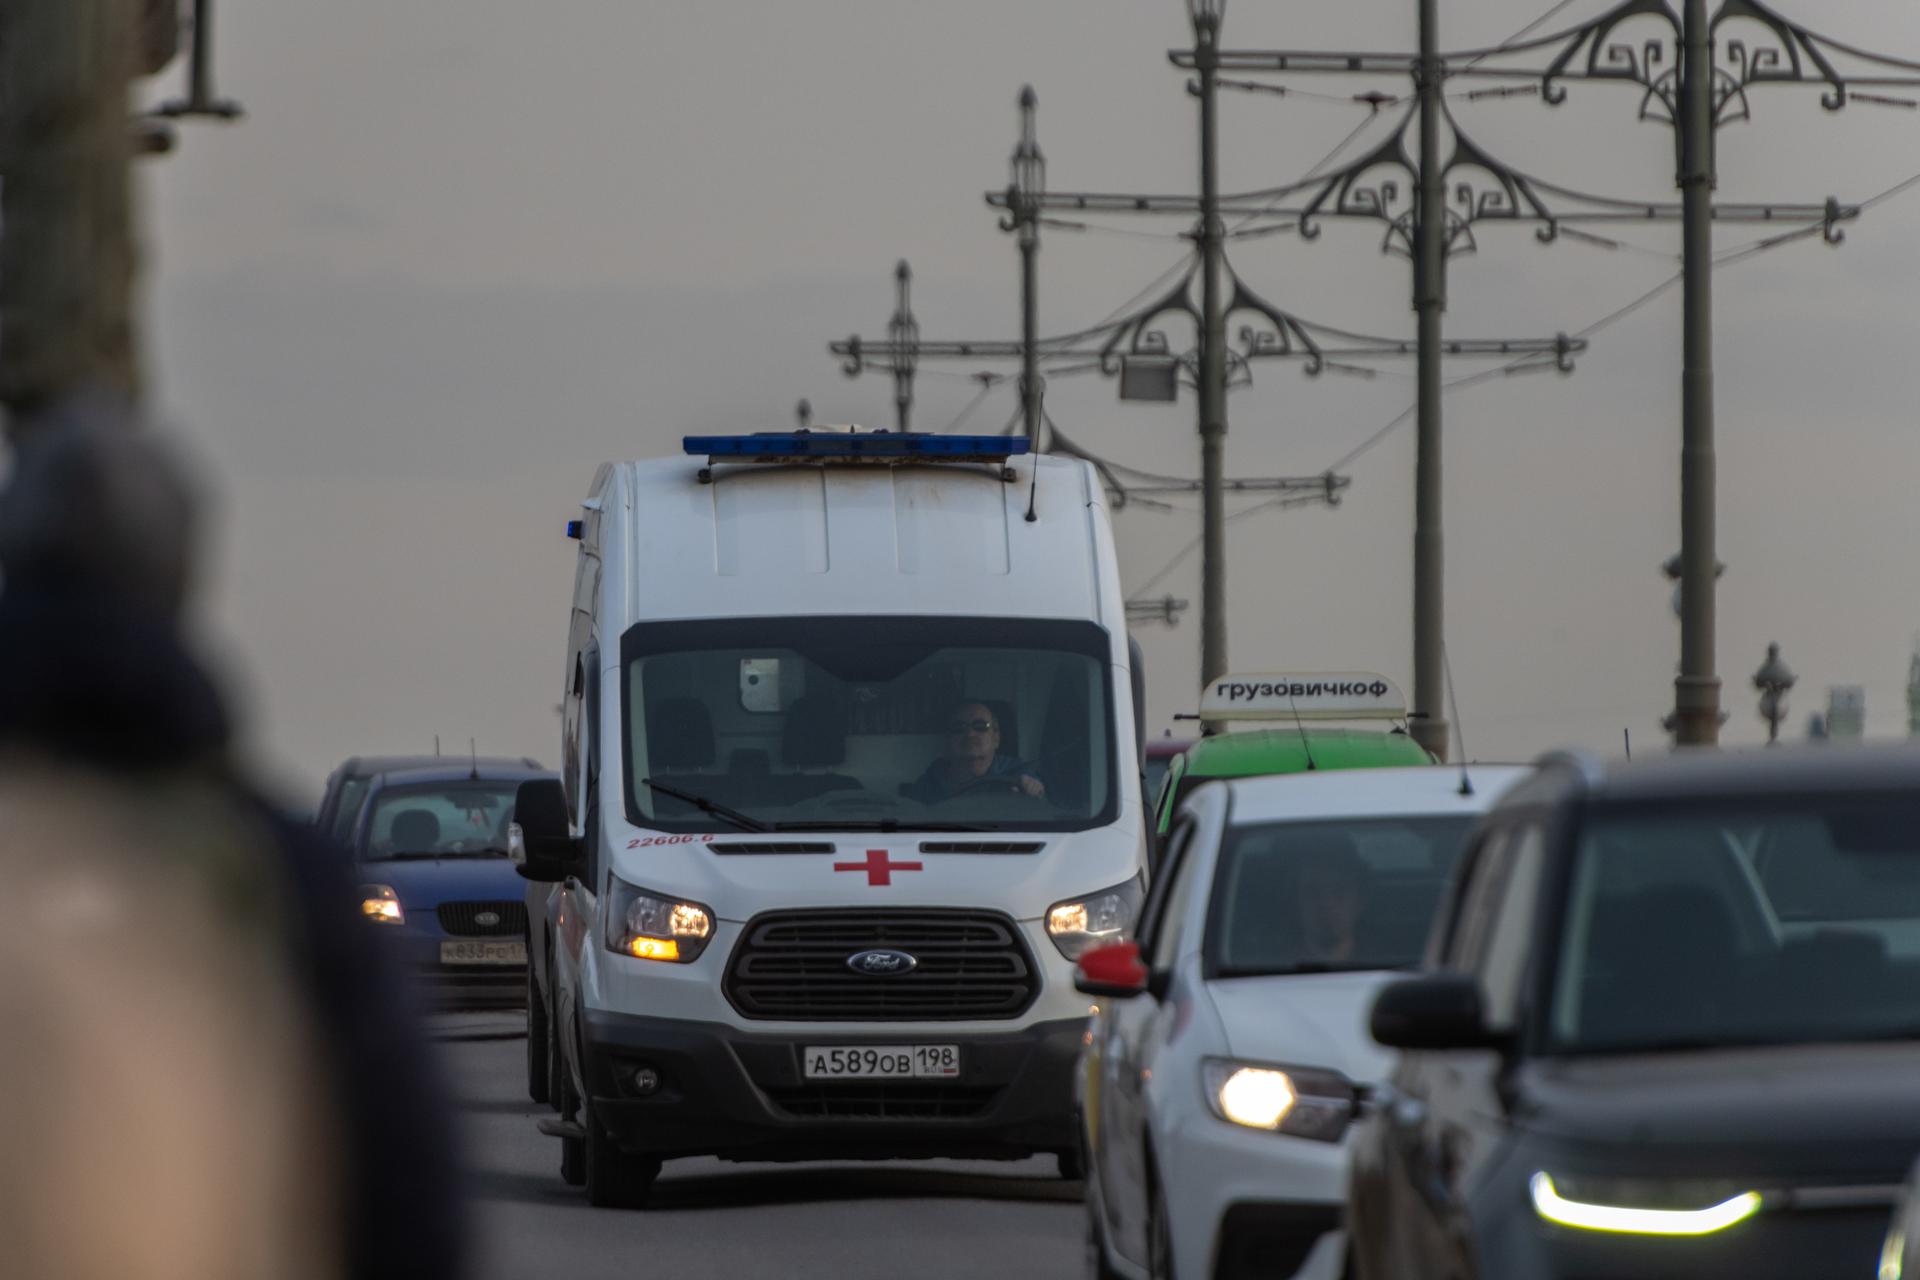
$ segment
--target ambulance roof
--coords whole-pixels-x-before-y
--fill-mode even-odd
[[[1028,456],[1000,465],[707,464],[694,456],[625,463],[612,468],[597,506],[607,573],[626,575],[626,624],[650,620],[781,615],[961,615],[1091,619],[1122,634],[1121,601],[1104,494],[1088,464],[1064,457]]]

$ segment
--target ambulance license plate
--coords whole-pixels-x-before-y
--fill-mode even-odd
[[[806,1079],[884,1079],[957,1078],[960,1074],[960,1054],[957,1044],[935,1045],[837,1046],[808,1046],[803,1049],[803,1073]]]
[[[440,943],[440,962],[449,965],[526,965],[525,943],[521,940],[484,941],[478,940],[447,940]]]

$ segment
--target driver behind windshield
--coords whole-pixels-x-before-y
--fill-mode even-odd
[[[917,780],[903,787],[903,795],[923,803],[934,803],[975,791],[990,794],[996,789],[1019,791],[1032,798],[1045,798],[1046,787],[1031,766],[1001,751],[1002,737],[997,715],[984,703],[970,701],[957,704],[945,723],[946,744],[944,753],[930,764]]]
[[[1354,962],[1360,949],[1360,931],[1366,899],[1367,868],[1348,837],[1335,833],[1320,833],[1303,840],[1296,854],[1298,875],[1295,905],[1303,962],[1337,964]]]

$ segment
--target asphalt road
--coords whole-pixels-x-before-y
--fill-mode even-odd
[[[794,1277],[959,1280],[1074,1277],[1081,1273],[1084,1223],[1078,1184],[1058,1180],[1050,1157],[1017,1163],[939,1161],[855,1164],[743,1165],[703,1159],[669,1162],[647,1211],[596,1210],[558,1178],[559,1141],[538,1134],[534,1122],[550,1112],[526,1099],[519,1014],[448,1017],[436,1021],[471,1170],[478,1280],[660,1276]]]

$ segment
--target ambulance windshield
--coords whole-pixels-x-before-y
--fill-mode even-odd
[[[671,832],[736,830],[742,817],[772,829],[857,830],[1078,830],[1110,822],[1117,806],[1109,636],[1091,622],[929,617],[778,617],[639,624],[622,639],[626,805],[634,823]],[[732,812],[731,820],[689,798]]]

